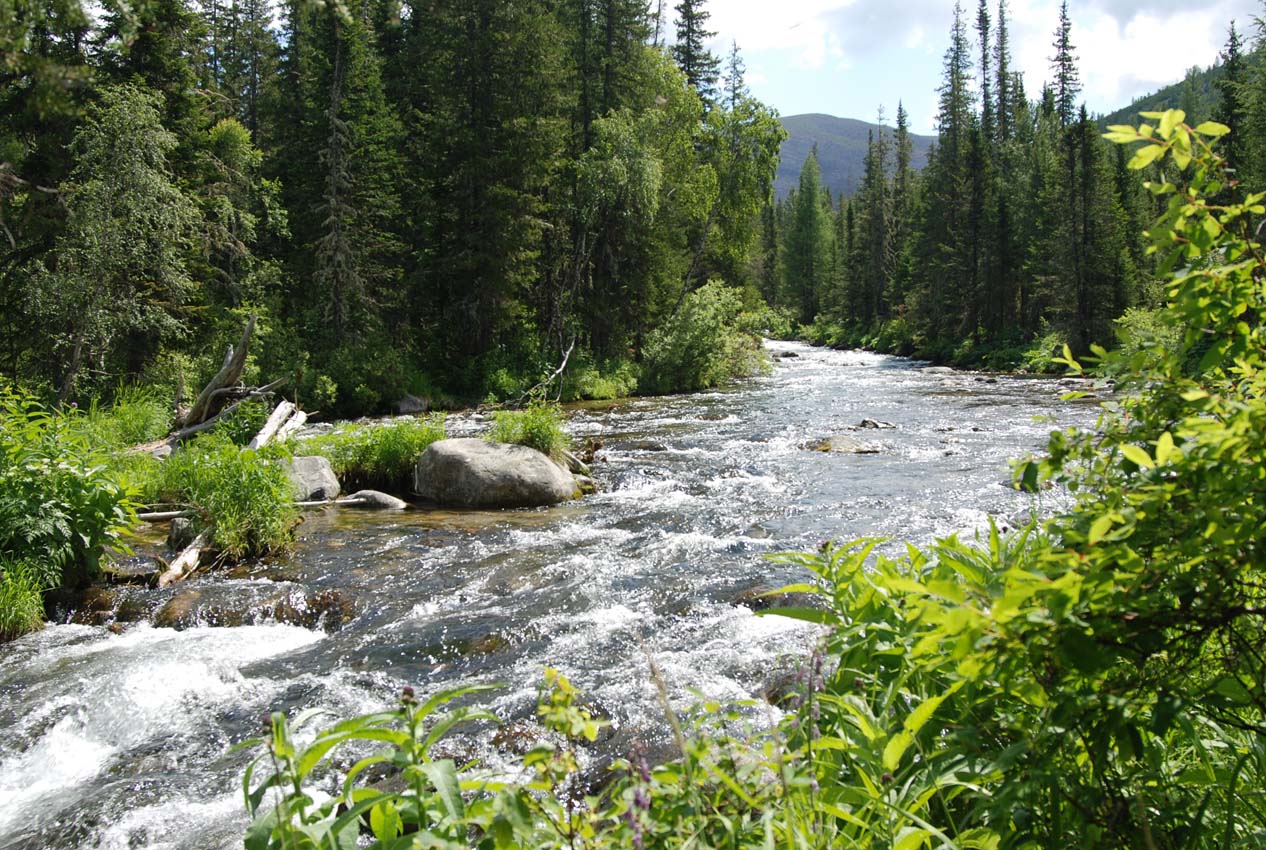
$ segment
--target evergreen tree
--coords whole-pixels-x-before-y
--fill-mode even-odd
[[[1055,36],[1054,47],[1056,52],[1051,61],[1055,76],[1054,91],[1056,111],[1062,126],[1069,126],[1075,120],[1077,113],[1077,100],[1081,87],[1075,56],[1075,49],[1071,41],[1071,22],[1068,12],[1067,0],[1062,0],[1060,9],[1059,22]]]
[[[1242,42],[1233,21],[1229,27],[1227,40],[1221,56],[1223,75],[1215,84],[1219,95],[1213,118],[1228,127],[1230,132],[1223,145],[1223,154],[1226,158],[1228,168],[1242,181],[1245,176],[1241,173],[1247,163],[1247,141],[1248,109],[1245,100],[1245,86],[1248,78]]]
[[[676,41],[673,47],[673,55],[691,87],[697,92],[706,104],[713,100],[718,79],[720,61],[706,48],[706,41],[716,34],[706,29],[710,13],[704,10],[704,0],[680,0],[674,8],[677,12]]]
[[[1006,143],[1011,139],[1013,131],[1015,103],[1011,89],[1012,85],[1010,62],[1009,33],[1006,0],[999,0],[997,16],[997,32],[994,44],[994,56],[997,140],[1001,143]]]
[[[784,291],[788,293],[788,304],[794,309],[797,320],[803,324],[811,323],[819,312],[821,294],[829,285],[828,271],[831,265],[831,239],[829,214],[824,204],[816,145],[810,152],[802,168],[787,227],[783,252]]]

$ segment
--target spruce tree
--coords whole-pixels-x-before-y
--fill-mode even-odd
[[[1075,49],[1071,41],[1071,22],[1068,12],[1067,0],[1062,0],[1060,10],[1059,21],[1055,36],[1054,47],[1056,52],[1051,61],[1055,76],[1054,91],[1056,110],[1062,126],[1068,126],[1074,122],[1077,114],[1077,98],[1081,91],[1081,86],[1075,58]]]
[[[676,41],[673,47],[673,55],[691,87],[696,91],[706,104],[715,99],[716,85],[720,75],[720,61],[706,48],[706,41],[716,34],[706,29],[710,13],[704,10],[704,0],[682,0],[674,7],[677,14]]]
[[[1215,84],[1219,96],[1214,112],[1214,119],[1228,127],[1231,131],[1224,141],[1222,150],[1227,162],[1227,166],[1242,183],[1245,175],[1241,173],[1247,162],[1247,140],[1244,135],[1247,128],[1247,106],[1244,98],[1247,73],[1242,43],[1234,22],[1229,27],[1227,40],[1221,55],[1223,74]]]
[[[828,272],[831,263],[830,218],[824,206],[819,162],[815,146],[810,152],[802,168],[787,227],[783,253],[784,289],[789,295],[789,304],[795,312],[797,320],[803,324],[810,324],[818,314],[823,291],[829,285]]]

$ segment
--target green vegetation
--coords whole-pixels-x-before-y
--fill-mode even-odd
[[[757,218],[771,191],[782,132],[774,112],[750,95],[737,51],[724,62],[708,51],[705,2],[690,0],[678,9],[679,39],[671,50],[658,35],[672,23],[635,0],[555,4],[386,2],[147,0],[135,4],[20,1],[0,31],[0,65],[7,69],[0,110],[0,376],[82,405],[121,383],[140,381],[172,395],[202,386],[247,313],[260,317],[247,376],[284,377],[305,408],[334,418],[386,412],[406,393],[465,401],[514,399],[554,370],[570,349],[576,373],[562,378],[576,396],[609,397],[631,392],[646,339],[673,313],[682,293],[715,278],[738,290],[752,283]]]
[[[527,446],[555,459],[560,459],[570,445],[570,436],[563,430],[561,410],[556,405],[537,400],[522,410],[499,410],[494,413],[494,423],[486,438],[491,441]]]
[[[1222,159],[1209,147],[1227,128],[1210,122],[1193,129],[1171,112],[1150,115],[1144,128],[1113,127],[1109,139],[1139,145],[1129,166],[1165,165],[1176,179],[1147,184],[1165,210],[1151,234],[1157,262],[1173,274],[1163,315],[1147,322],[1181,330],[1166,342],[1143,334],[1132,349],[1093,355],[1126,391],[1104,410],[1097,432],[1054,431],[1045,456],[1016,466],[1016,485],[1035,493],[1050,481],[1065,486],[1077,500],[1065,514],[1007,535],[993,527],[977,546],[951,538],[895,558],[874,554],[878,540],[824,545],[819,552],[775,556],[780,563],[802,567],[813,580],[775,592],[817,594],[824,605],[769,612],[823,625],[825,640],[803,666],[782,722],[765,732],[745,731],[741,717],[712,704],[692,723],[668,713],[679,759],[652,769],[634,754],[599,796],[576,800],[574,746],[599,731],[564,678],[549,670],[537,715],[560,739],[533,749],[523,760],[536,779],[511,786],[428,755],[431,745],[459,723],[487,717],[473,708],[437,711],[467,691],[441,693],[420,706],[410,688],[396,710],[340,723],[299,748],[279,714],[245,783],[251,850],[292,846],[342,847],[367,824],[375,849],[415,844],[493,848],[737,847],[870,848],[1219,848],[1259,846],[1266,838],[1266,669],[1266,607],[1262,589],[1266,519],[1266,329],[1254,318],[1266,311],[1260,277],[1266,265],[1253,221],[1266,213],[1266,192],[1228,200]],[[352,767],[337,796],[317,806],[306,790],[336,747],[351,740],[386,745]],[[398,792],[363,778],[372,764],[391,764],[404,780]],[[1084,370],[1066,345],[1059,359],[1075,373]],[[275,772],[259,780],[253,771],[267,763]]]
[[[124,491],[101,466],[101,455],[85,437],[79,410],[49,411],[28,395],[6,389],[0,390],[0,637],[13,637],[42,624],[42,593],[59,587],[82,587],[98,574],[99,562],[104,550],[121,547],[121,534],[134,520],[134,510]]]
[[[406,492],[410,486],[416,461],[430,444],[446,437],[444,416],[436,415],[424,420],[397,420],[380,425],[344,426],[332,432],[303,440],[292,446],[297,455],[319,455],[327,458],[340,482],[348,489],[379,489],[391,492]]]
[[[757,374],[767,365],[758,337],[740,330],[741,301],[738,293],[717,282],[712,282],[685,296],[679,309],[648,338],[644,351],[643,371],[638,387],[651,394],[692,391],[714,387],[733,378]]]
[[[278,461],[289,456],[284,448],[269,447],[258,451],[243,449],[224,436],[211,434],[201,436],[159,464],[160,481],[156,486],[163,500],[189,506],[198,512],[204,524],[211,529],[211,544],[221,557],[234,561],[286,551],[293,540],[293,530],[298,518],[290,482]]]

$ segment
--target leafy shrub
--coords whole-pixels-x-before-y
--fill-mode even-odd
[[[491,441],[527,446],[556,459],[560,458],[570,445],[570,438],[563,429],[561,410],[555,405],[535,400],[526,409],[514,411],[502,410],[494,412],[494,423],[486,438]]]
[[[292,488],[286,473],[277,461],[285,456],[284,449],[269,447],[258,452],[240,448],[222,435],[207,434],[201,436],[163,462],[161,491],[165,499],[189,505],[200,513],[211,532],[213,546],[224,556],[232,560],[261,556],[286,550],[292,542],[297,515]]]
[[[43,590],[66,586],[82,586],[96,575],[103,550],[120,546],[120,536],[135,516],[123,489],[107,475],[95,450],[86,442],[78,411],[49,412],[28,395],[4,389],[0,393],[0,556],[7,562],[26,562],[38,587]]]
[[[617,360],[596,364],[586,356],[574,357],[563,377],[562,398],[569,400],[611,400],[630,396],[637,391],[637,370],[634,364],[626,360]]]
[[[1152,347],[1171,348],[1181,344],[1182,328],[1172,322],[1172,316],[1163,310],[1157,309],[1129,308],[1115,323],[1116,338],[1120,348],[1128,356]]]
[[[216,421],[212,430],[237,446],[247,446],[266,422],[272,411],[272,405],[262,399],[247,399],[225,416]]]
[[[759,338],[740,331],[737,326],[741,305],[740,293],[715,280],[687,295],[680,309],[649,336],[643,352],[642,375],[639,381],[639,390],[652,394],[693,391],[713,387],[732,379],[757,374],[768,366]]]
[[[42,628],[44,615],[42,587],[34,571],[27,563],[8,559],[0,555],[0,643]]]
[[[397,420],[384,425],[351,426],[301,441],[295,446],[295,453],[305,455],[320,455],[326,457],[343,485],[349,489],[373,488],[397,492],[407,492],[417,460],[431,443],[444,439],[446,435],[444,417],[436,415],[423,420]]]
[[[1067,338],[1063,331],[1044,328],[1043,333],[1028,347],[1023,356],[1022,365],[1031,372],[1042,374],[1058,372],[1062,368],[1060,359],[1061,353],[1067,342]]]
[[[117,389],[108,405],[95,399],[83,415],[74,417],[68,424],[85,440],[101,450],[122,449],[160,439],[168,433],[172,414],[171,405],[162,399],[156,391],[143,387],[126,385]]]

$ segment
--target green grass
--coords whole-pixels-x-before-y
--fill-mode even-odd
[[[406,492],[410,485],[414,467],[419,457],[431,443],[444,439],[446,435],[445,423],[442,414],[418,420],[398,420],[388,424],[367,426],[347,426],[332,432],[297,442],[294,447],[295,455],[319,455],[327,458],[345,490],[372,488],[393,492]]]
[[[570,438],[562,428],[562,414],[557,405],[534,401],[528,408],[516,411],[504,410],[495,412],[493,425],[486,437],[489,441],[527,446],[555,459],[560,459],[570,445]]]
[[[44,615],[41,586],[38,579],[25,563],[0,559],[0,642],[11,640],[24,634],[39,630],[43,624]]]
[[[284,551],[292,544],[297,515],[291,483],[278,461],[287,456],[284,448],[270,448],[259,451],[242,450],[223,435],[209,434],[201,436],[162,463],[157,490],[164,500],[188,505],[200,513],[204,523],[211,528],[213,545],[221,555],[231,560],[262,556]]]

